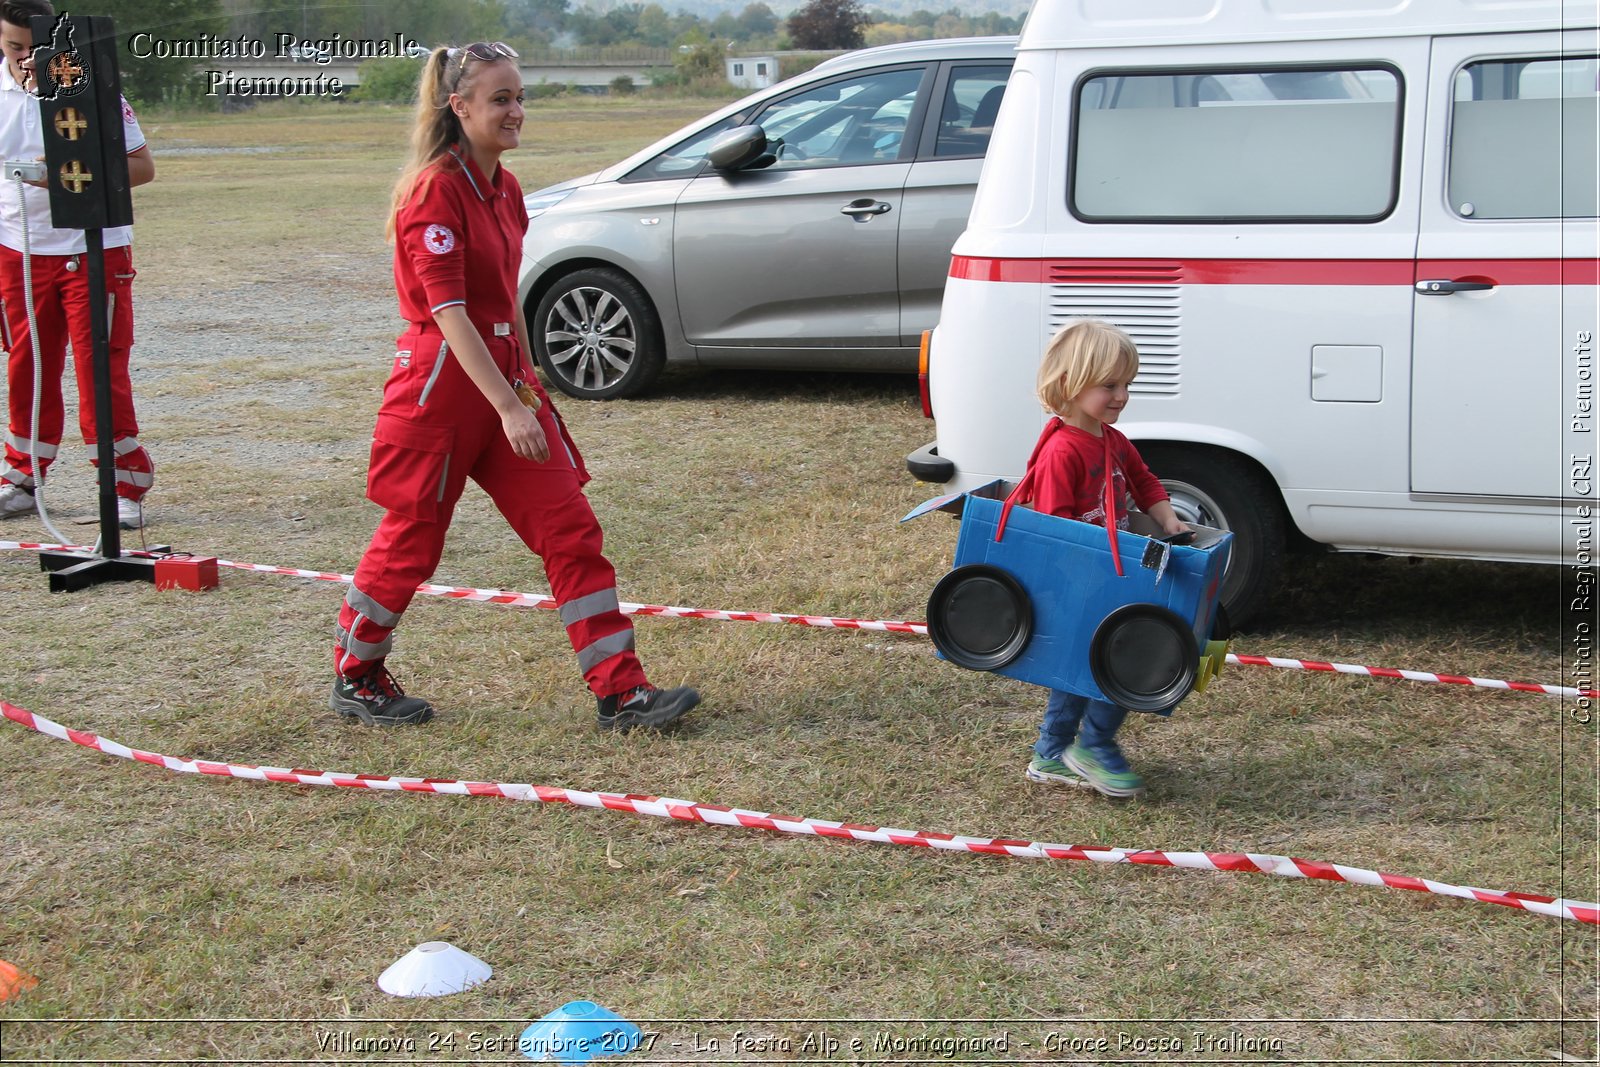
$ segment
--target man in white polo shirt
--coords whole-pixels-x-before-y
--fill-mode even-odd
[[[97,460],[92,340],[84,231],[52,227],[48,192],[42,183],[25,185],[20,209],[15,183],[0,183],[0,322],[8,355],[7,369],[9,424],[0,472],[0,518],[35,511],[35,476],[44,477],[60,446],[64,420],[62,387],[67,343],[71,341],[79,393],[79,424],[92,464]],[[119,520],[126,529],[145,525],[141,500],[153,481],[153,463],[139,440],[128,364],[133,341],[131,227],[103,230],[112,395],[112,419]],[[56,13],[48,0],[0,0],[0,159],[32,160],[44,157],[41,111],[33,92],[31,17]],[[133,112],[124,99],[122,106],[130,185],[141,185],[154,179],[154,161]],[[25,300],[23,253],[25,238],[31,264],[32,294],[40,345],[41,370],[38,427],[33,426],[34,354]]]

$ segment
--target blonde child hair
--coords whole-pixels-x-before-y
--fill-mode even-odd
[[[1136,346],[1130,337],[1118,327],[1100,320],[1082,319],[1071,322],[1058,331],[1047,345],[1039,369],[1036,387],[1037,396],[1046,408],[1057,415],[1068,414],[1072,399],[1085,389],[1114,380],[1131,380],[1138,372],[1139,358]]]

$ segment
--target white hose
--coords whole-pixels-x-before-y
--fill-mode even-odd
[[[57,541],[66,543],[69,539],[55,528],[48,516],[45,500],[45,477],[40,467],[38,455],[38,427],[42,397],[42,350],[38,332],[33,297],[27,209],[24,183],[19,173],[14,179],[21,217],[23,282],[26,316],[28,322],[33,361],[33,388],[29,434],[29,459],[34,481],[34,494],[37,511],[44,526]]]

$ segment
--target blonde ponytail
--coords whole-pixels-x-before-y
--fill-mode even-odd
[[[392,245],[396,238],[396,220],[400,209],[412,199],[413,194],[425,191],[425,187],[415,188],[423,171],[439,156],[461,139],[462,132],[458,118],[448,105],[451,93],[460,91],[461,71],[457,71],[454,80],[449,75],[449,67],[457,50],[441,45],[424,61],[418,88],[416,109],[408,156],[394,187],[386,230],[387,239]]]

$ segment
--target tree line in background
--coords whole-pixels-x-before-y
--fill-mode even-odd
[[[761,0],[709,17],[679,9],[668,11],[675,1],[610,3],[600,7],[568,0],[396,0],[350,3],[321,0],[95,0],[85,13],[112,16],[125,42],[140,32],[161,41],[263,41],[270,54],[285,33],[297,40],[391,40],[398,34],[425,45],[501,39],[524,53],[553,48],[612,47],[674,48],[678,54],[672,80],[684,84],[722,79],[722,55],[731,47],[748,52],[846,49],[907,40],[1017,33],[1023,16],[916,10],[902,16],[864,7],[858,0],[811,0],[783,17]],[[125,94],[138,103],[179,100],[198,91],[193,61],[141,55],[126,46],[120,51]]]

